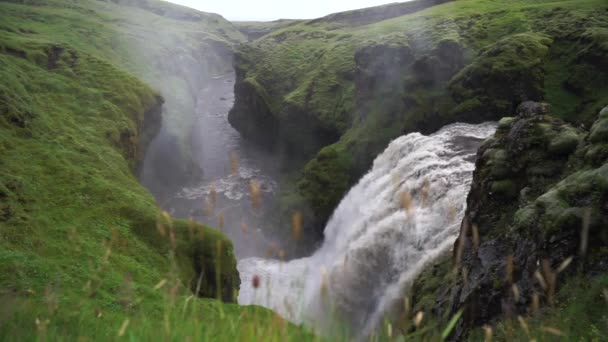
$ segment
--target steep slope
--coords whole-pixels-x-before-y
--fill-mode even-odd
[[[287,168],[291,167],[292,173],[283,184],[285,194],[281,204],[284,222],[288,222],[290,213],[297,210],[304,213],[306,228],[320,234],[325,222],[347,189],[368,169],[373,158],[395,137],[411,131],[433,132],[445,124],[457,121],[476,122],[498,119],[513,112],[518,104],[526,100],[545,100],[552,103],[555,115],[572,123],[589,125],[608,94],[605,60],[608,23],[605,2],[597,0],[571,1],[519,1],[463,0],[437,5],[436,1],[419,0],[407,3],[415,12],[389,19],[365,11],[335,15],[290,26],[267,35],[256,41],[239,47],[234,61],[237,72],[236,102],[230,117],[231,123],[246,137],[276,149],[285,156]]]
[[[190,154],[191,132],[197,96],[209,78],[230,71],[232,45],[246,39],[235,27],[219,15],[201,12],[161,1],[145,0],[117,0],[113,1],[89,0],[76,2],[57,0],[38,0],[25,2],[3,3],[0,21],[3,31],[16,32],[35,39],[39,37],[51,37],[53,41],[69,44],[81,50],[105,59],[137,76],[162,94],[165,100],[162,130],[156,142],[152,146],[146,162],[145,173],[141,175],[144,182],[158,197],[173,190],[198,172],[198,166],[192,162]]]
[[[276,30],[292,25],[302,21],[302,20],[280,19],[275,21],[265,22],[248,21],[232,22],[239,30],[242,33],[247,37],[248,41],[256,40]]]
[[[140,8],[95,1],[0,2],[0,340],[74,340],[79,339],[112,340],[121,335],[147,340],[158,338],[158,326],[165,326],[162,337],[235,340],[266,335],[273,317],[270,313],[253,308],[241,308],[209,300],[192,300],[195,295],[232,301],[239,284],[232,244],[222,233],[192,222],[175,220],[160,212],[151,194],[138,182],[135,173],[140,166],[150,142],[160,129],[163,98],[160,93],[125,71],[145,72],[159,66],[146,59],[136,59],[128,43],[146,37],[126,34],[149,20],[158,21],[161,28],[164,18],[147,15]],[[200,13],[182,10],[162,14],[197,19]],[[160,70],[149,77],[159,82],[168,71]],[[144,3],[167,9],[165,3],[149,1]],[[149,24],[139,29],[154,35]],[[140,15],[135,23],[126,17]],[[298,329],[293,337],[305,337]],[[139,6],[144,2],[128,2]],[[283,333],[291,331],[287,325]]]
[[[606,254],[608,243],[608,214],[606,204],[608,197],[608,158],[607,139],[608,107],[603,109],[590,129],[578,128],[552,116],[549,105],[527,102],[519,107],[517,116],[501,119],[496,135],[480,148],[472,188],[467,200],[467,209],[452,257],[420,276],[414,286],[412,295],[415,309],[431,313],[437,319],[448,318],[463,308],[464,315],[455,332],[455,337],[463,337],[471,328],[492,323],[502,335],[514,334],[513,327],[507,327],[509,319],[530,320],[533,337],[546,338],[552,336],[542,326],[556,327],[569,338],[592,339],[607,335],[605,289],[608,284]],[[522,338],[531,332],[520,326],[518,333]]]

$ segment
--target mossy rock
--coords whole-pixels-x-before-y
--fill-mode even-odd
[[[542,67],[542,60],[549,50],[552,40],[546,36],[535,34],[528,33],[509,36],[483,49],[477,58],[450,81],[449,88],[454,99],[458,104],[468,100],[468,116],[475,115],[485,117],[515,112],[516,107],[523,101],[543,99],[544,93],[543,89],[544,73]],[[475,108],[472,103],[479,103]]]
[[[332,145],[321,150],[317,157],[307,164],[304,171],[302,179],[298,184],[298,189],[317,216],[313,219],[322,226],[330,216],[334,209],[342,198],[343,194],[348,190],[350,180],[349,171],[352,160],[348,153],[343,150],[338,146]]]
[[[589,140],[595,143],[604,142],[608,142],[608,118],[601,118],[595,122],[591,129]]]
[[[505,117],[501,119],[500,119],[498,123],[497,129],[505,130],[511,128],[512,125],[516,119],[515,117]]]
[[[550,141],[548,148],[549,152],[556,155],[566,155],[572,153],[577,147],[581,139],[581,137],[575,130],[571,129],[565,129]]]
[[[505,180],[494,181],[491,186],[492,193],[507,198],[517,198],[519,194],[519,190],[516,182],[512,180],[507,179]]]

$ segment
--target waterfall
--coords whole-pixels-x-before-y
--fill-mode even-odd
[[[270,308],[295,323],[305,323],[321,331],[336,323],[334,318],[347,323],[356,334],[368,334],[382,319],[385,312],[394,301],[402,297],[408,286],[428,263],[449,250],[455,241],[466,206],[466,197],[470,188],[476,151],[482,141],[495,132],[495,125],[491,123],[475,125],[457,123],[428,136],[413,132],[392,141],[385,151],[375,159],[372,169],[349,191],[335,211],[324,231],[325,237],[323,244],[312,256],[287,262],[254,258],[241,260],[238,266],[242,281],[238,302],[243,305],[254,304]],[[253,288],[252,282],[254,277],[259,278],[259,287]]]

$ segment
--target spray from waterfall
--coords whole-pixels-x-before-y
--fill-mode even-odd
[[[239,297],[239,304],[257,304],[274,310],[293,322],[307,324],[321,332],[332,327],[335,317],[348,324],[355,334],[369,334],[380,322],[391,303],[403,297],[409,285],[427,264],[433,261],[453,245],[466,207],[466,197],[470,188],[476,151],[482,141],[495,132],[495,124],[486,123],[478,125],[452,124],[429,136],[413,133],[394,140],[382,154],[377,157],[371,170],[348,193],[335,211],[324,231],[325,237],[323,244],[312,256],[287,262],[254,258],[241,260],[238,266],[242,281]],[[254,288],[251,281],[255,278],[259,286]]]

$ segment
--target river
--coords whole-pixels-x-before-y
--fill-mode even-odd
[[[242,139],[240,135],[228,122],[228,113],[234,102],[234,73],[213,77],[201,91],[197,99],[196,115],[191,144],[194,159],[202,171],[201,178],[164,200],[161,206],[175,217],[189,218],[225,232],[233,241],[237,258],[263,256],[271,245],[278,243],[264,236],[263,232],[268,230],[266,217],[278,188],[278,166],[272,154]],[[256,187],[253,193],[259,193],[253,203],[251,194],[252,186]]]

